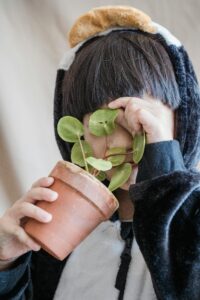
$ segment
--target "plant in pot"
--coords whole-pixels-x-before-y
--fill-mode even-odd
[[[64,116],[59,121],[57,125],[57,131],[60,138],[67,142],[74,143],[71,152],[71,162],[62,160],[57,163],[49,175],[54,177],[54,184],[50,187],[60,195],[54,203],[50,203],[45,201],[39,201],[35,204],[51,213],[53,217],[51,222],[45,224],[31,218],[23,225],[26,232],[30,235],[49,253],[58,259],[62,260],[103,221],[108,220],[119,206],[119,204],[113,192],[128,180],[132,171],[132,164],[125,161],[127,154],[132,153],[133,164],[137,164],[142,158],[146,142],[146,135],[144,131],[140,134],[136,134],[133,139],[132,148],[132,152],[126,152],[126,149],[122,147],[115,147],[107,149],[102,158],[98,158],[94,157],[92,146],[88,142],[84,140],[84,126],[79,120],[71,116]],[[90,116],[89,123],[89,129],[92,134],[99,137],[112,134],[116,127],[116,118],[120,109],[101,108],[97,110]],[[107,178],[105,172],[115,167],[114,173],[107,188],[101,181]]]

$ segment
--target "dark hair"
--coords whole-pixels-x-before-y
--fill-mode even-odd
[[[160,35],[145,33],[139,30],[121,30],[119,31],[111,31],[108,35],[95,37],[84,43],[76,54],[76,57],[70,68],[65,73],[63,88],[63,108],[62,115],[70,115],[75,117],[82,121],[85,114],[92,112],[99,108],[104,104],[108,104],[110,101],[123,96],[129,96],[142,97],[144,93],[148,94],[169,105],[174,111],[180,103],[180,96],[172,64],[166,49],[164,40]]]

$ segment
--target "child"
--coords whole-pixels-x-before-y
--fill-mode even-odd
[[[50,201],[52,178],[43,178],[34,183],[31,189],[8,210],[0,220],[0,295],[2,299],[42,299],[69,300],[118,299],[153,300],[200,299],[200,292],[199,197],[200,175],[197,169],[200,153],[200,97],[198,83],[191,63],[185,50],[179,41],[164,28],[154,22],[142,12],[131,7],[119,6],[108,6],[94,9],[79,18],[70,31],[69,39],[71,48],[62,61],[57,74],[54,109],[55,136],[63,159],[70,161],[71,144],[62,141],[56,133],[57,121],[64,115],[72,115],[84,122],[86,140],[93,141],[93,147],[96,154],[101,155],[100,149],[105,146],[105,142],[94,140],[87,130],[88,117],[92,112],[101,107],[120,108],[120,114],[118,118],[119,131],[108,139],[106,146],[116,146],[125,145],[129,148],[132,136],[143,128],[147,134],[147,143],[143,157],[137,168],[133,170],[131,180],[128,184],[115,192],[120,204],[119,208],[108,221],[102,223],[62,262],[52,257],[43,250],[38,251],[38,246],[20,227],[25,215],[44,222],[43,211],[33,205],[36,199]],[[108,185],[109,172],[104,184]],[[130,202],[134,205],[131,211]]]

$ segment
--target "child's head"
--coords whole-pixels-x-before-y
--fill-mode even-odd
[[[89,16],[82,16],[75,24],[72,31],[76,42],[70,50],[76,55],[72,58],[67,52],[65,64],[58,70],[54,107],[54,120],[56,139],[63,158],[69,161],[72,144],[61,141],[56,132],[56,126],[59,118],[65,115],[71,115],[83,122],[85,116],[106,105],[111,101],[122,96],[132,96],[143,98],[148,95],[167,105],[174,111],[175,123],[175,138],[179,141],[186,168],[195,167],[199,157],[200,135],[200,117],[198,113],[200,106],[199,90],[195,73],[185,50],[179,41],[164,28],[137,12],[137,21],[132,28],[120,28],[110,30],[105,34],[87,35],[88,32],[100,32],[98,26],[103,28],[104,21],[107,29],[117,26],[122,27],[128,11],[132,18],[132,9],[126,8],[125,16],[122,8],[95,8]],[[140,27],[146,22],[145,28],[155,26],[157,32],[147,32]],[[136,28],[137,23],[141,25]],[[90,38],[84,41],[85,37]]]
[[[63,114],[68,114],[76,117],[82,121],[85,114],[92,112],[113,100],[119,97],[128,96],[142,97],[146,94],[155,98],[170,106],[173,110],[178,107],[180,100],[179,91],[171,61],[164,47],[164,41],[152,34],[146,33],[139,31],[126,31],[111,31],[108,35],[94,38],[85,43],[76,54],[76,58],[68,71],[64,76],[63,87]]]
[[[89,117],[92,112],[99,108],[104,107],[112,100],[124,96],[132,96],[146,98],[150,96],[169,105],[174,110],[178,105],[180,101],[179,92],[170,58],[160,40],[151,34],[132,31],[115,31],[105,36],[94,39],[85,44],[78,52],[75,59],[68,72],[65,74],[63,88],[63,115],[71,115],[83,121],[85,128],[84,138],[88,141],[93,148],[94,156],[103,158],[106,149],[113,147],[125,147],[126,150],[131,149],[133,139],[129,132],[119,125],[117,127],[113,134],[106,137],[97,137],[90,134],[88,127]],[[134,179],[136,177],[138,169],[136,165],[133,170]],[[106,172],[109,180],[113,171]],[[132,155],[129,155],[126,161],[132,161]],[[128,183],[122,187],[128,188]]]
[[[115,147],[125,147],[126,150],[131,149],[133,138],[130,133],[119,125],[113,133],[107,137],[96,137],[89,133],[88,124],[91,113],[100,108],[105,107],[112,100],[124,96],[130,96],[139,97],[147,99],[147,95],[157,99],[170,106],[173,110],[178,107],[180,100],[179,92],[172,65],[169,57],[161,41],[152,34],[132,31],[115,31],[105,36],[92,39],[79,50],[74,61],[69,70],[65,75],[63,85],[63,114],[73,116],[79,119],[83,122],[85,130],[84,139],[88,141],[93,149],[94,157],[103,158],[106,148]],[[138,169],[136,165],[133,170],[135,179]],[[112,173],[110,170],[107,174],[109,180]],[[132,161],[132,155],[130,155],[126,161]],[[129,189],[127,184],[122,187]]]

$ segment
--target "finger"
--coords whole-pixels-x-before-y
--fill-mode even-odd
[[[36,200],[40,200],[53,201],[57,199],[58,195],[58,193],[49,188],[40,187],[37,187],[33,188],[26,193],[27,198],[30,198],[29,201]]]
[[[142,127],[137,118],[137,110],[139,109],[138,106],[132,103],[129,103],[126,108],[125,111],[123,109],[119,109],[118,115],[117,116],[115,120],[115,122],[121,126],[125,129],[133,136],[136,134],[134,133],[140,132],[142,129]]]
[[[141,105],[151,110],[151,109],[154,110],[154,106],[161,106],[162,104],[162,102],[158,100],[151,97],[147,97],[147,96],[142,98],[134,97],[121,97],[115,100],[110,102],[108,105],[109,108],[111,108],[115,109],[121,107],[126,108],[127,105],[131,103],[129,102],[133,103],[132,102],[141,106]]]
[[[124,110],[120,109],[119,110],[117,116],[115,120],[116,123],[120,125],[125,129],[128,130],[128,124],[126,119],[125,116]]]
[[[144,101],[141,101],[141,99],[134,97],[121,97],[108,104],[110,104],[110,108],[116,108],[123,107],[125,108],[124,112],[123,110],[119,110],[118,115],[116,119],[116,123],[117,122],[126,129],[133,135],[135,135],[135,133],[140,132],[142,131],[142,127],[139,121],[136,116],[137,111],[143,107],[144,107]]]
[[[144,131],[148,134],[152,134],[153,130],[154,132],[156,127],[157,129],[157,121],[155,117],[149,112],[147,110],[141,109],[138,112],[138,119],[144,129]]]
[[[125,117],[127,121],[128,125],[128,126],[131,130],[133,134],[138,133],[142,131],[142,125],[140,119],[139,121],[138,113],[140,112],[141,108],[137,108],[139,107],[134,103],[130,103],[130,106],[127,106],[126,110],[125,111]]]
[[[35,203],[37,199],[38,200],[45,200],[51,202],[57,199],[58,198],[58,194],[57,192],[52,190],[49,188],[39,187],[35,187],[28,191],[18,202],[26,202]]]
[[[121,107],[125,108],[128,103],[132,98],[133,97],[121,97],[115,100],[110,102],[108,105],[109,108],[114,108],[112,109]]]
[[[50,177],[43,177],[39,179],[31,185],[33,186],[31,187],[40,187],[38,186],[44,187],[51,186],[49,185],[53,184],[54,180],[54,178],[49,176]]]
[[[29,217],[35,219],[40,222],[47,222],[51,221],[52,217],[52,215],[44,210],[37,206],[27,202],[24,202],[17,206],[16,206],[14,211],[12,211],[12,215],[13,214],[15,218],[20,219],[24,217]]]
[[[126,107],[128,103],[133,101],[138,104],[147,104],[149,105],[148,101],[144,100],[146,99],[135,97],[122,97],[118,98],[110,102],[109,101],[108,107],[113,108],[124,107],[124,108]]]
[[[23,244],[24,244],[31,249],[37,251],[41,249],[41,246],[35,242],[32,238],[30,238],[26,232],[25,233],[24,229],[19,226],[15,226],[12,228],[12,232],[14,236],[16,236],[19,241]]]

